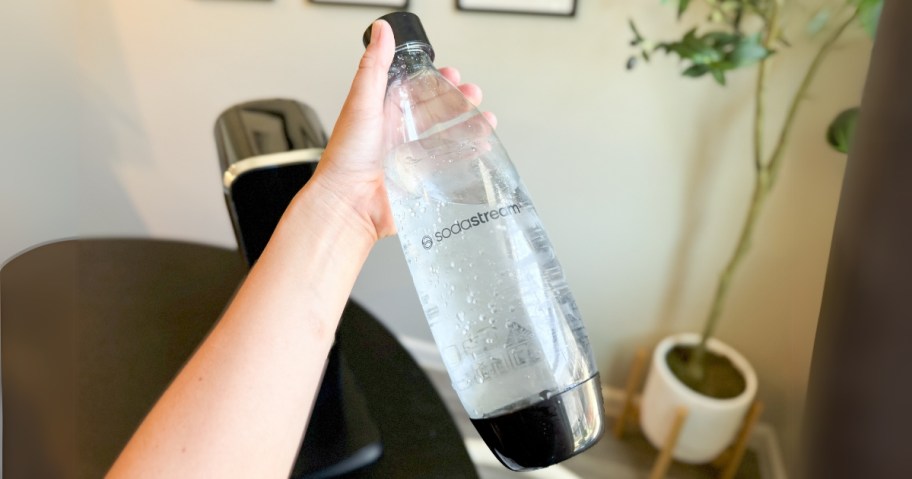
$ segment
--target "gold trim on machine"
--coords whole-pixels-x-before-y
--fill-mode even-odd
[[[309,148],[249,157],[230,165],[223,175],[223,185],[226,191],[230,190],[231,186],[236,179],[245,173],[252,170],[265,167],[279,166],[303,163],[319,160],[324,150],[323,148]]]

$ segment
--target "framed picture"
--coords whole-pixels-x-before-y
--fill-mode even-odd
[[[408,0],[310,0],[310,2],[316,4],[339,5],[369,6],[374,7],[382,7],[396,9],[406,9],[408,6]]]
[[[574,16],[575,14],[577,0],[456,0],[458,10],[506,13],[518,13],[563,16]]]

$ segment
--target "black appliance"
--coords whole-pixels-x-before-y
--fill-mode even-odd
[[[225,197],[240,251],[249,266],[253,265],[262,253],[280,218],[294,196],[313,175],[327,138],[315,113],[307,106],[294,100],[271,99],[246,102],[229,108],[218,117],[215,127],[215,136],[223,178]],[[330,352],[321,387],[291,475],[295,478],[317,479],[339,476],[375,462],[383,452],[378,430],[368,412],[364,398],[336,344]]]

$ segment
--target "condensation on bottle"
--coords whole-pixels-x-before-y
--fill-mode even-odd
[[[405,11],[381,16],[392,28],[397,49],[389,73],[384,109],[386,186],[401,245],[433,336],[462,405],[490,449],[508,469],[527,470],[550,466],[590,448],[603,432],[603,407],[598,373],[584,325],[557,258],[533,204],[503,146],[489,122],[433,65],[434,52],[418,17]],[[363,37],[366,46],[370,38],[370,27]]]

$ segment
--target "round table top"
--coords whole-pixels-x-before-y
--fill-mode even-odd
[[[206,245],[169,241],[137,239],[84,239],[52,243],[27,251],[6,264],[0,272],[0,329],[3,399],[3,470],[5,477],[42,477],[75,470],[75,477],[101,477],[169,382],[211,328],[247,271],[238,252]],[[389,332],[365,310],[350,301],[343,314],[339,332],[339,347],[364,395],[383,442],[383,455],[375,464],[344,477],[477,477],[457,428],[426,375]]]

